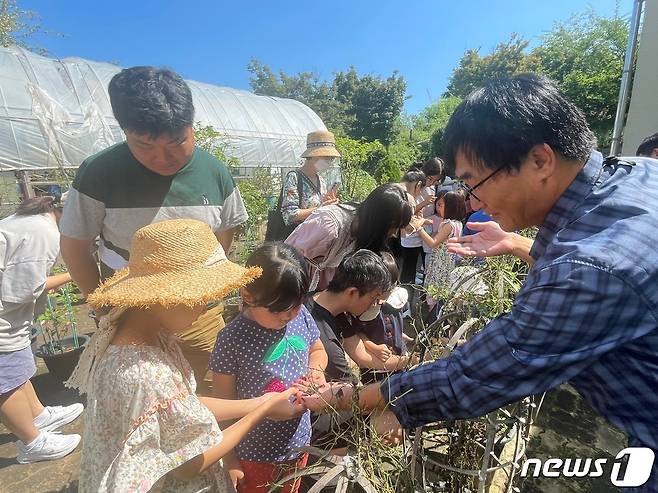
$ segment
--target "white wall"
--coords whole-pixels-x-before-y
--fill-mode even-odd
[[[631,98],[626,126],[623,133],[623,140],[622,155],[632,156],[645,136],[658,132],[658,0],[645,0],[644,18],[641,28],[637,62],[637,68],[634,79]]]

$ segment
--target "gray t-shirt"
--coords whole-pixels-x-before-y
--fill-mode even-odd
[[[11,352],[23,349],[30,345],[30,328],[34,318],[37,301],[44,290],[47,277],[59,254],[59,232],[55,221],[46,214],[41,215],[23,216],[12,215],[0,221],[0,352]]]

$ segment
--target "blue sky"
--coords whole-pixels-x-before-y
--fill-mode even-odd
[[[410,113],[418,112],[443,93],[451,73],[466,49],[480,47],[485,54],[515,31],[536,44],[540,35],[551,28],[555,21],[562,21],[592,5],[599,14],[612,15],[618,5],[620,14],[628,16],[632,8],[632,0],[571,0],[525,1],[479,0],[463,1],[423,0],[344,0],[320,3],[284,0],[227,2],[207,0],[190,1],[118,0],[108,2],[33,0],[19,0],[21,7],[38,11],[47,30],[62,33],[63,37],[39,36],[36,41],[57,58],[73,56],[118,63],[123,66],[140,65],[168,66],[187,78],[220,85],[249,89],[249,75],[245,67],[253,56],[277,71],[281,69],[290,74],[302,71],[313,71],[330,80],[333,73],[354,65],[359,72],[386,76],[396,69],[406,78],[408,86],[405,110]]]

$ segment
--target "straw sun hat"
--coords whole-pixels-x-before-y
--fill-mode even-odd
[[[244,285],[261,275],[262,271],[259,267],[244,268],[228,260],[223,249],[208,225],[200,221],[187,219],[177,219],[150,224],[136,231],[131,243],[129,266],[108,279],[87,299],[92,306],[138,307],[158,304],[164,306],[181,305],[194,306],[220,299],[231,291]]]
[[[307,148],[301,157],[303,158],[314,157],[341,157],[341,155],[336,148],[335,138],[333,133],[328,131],[321,130],[319,131],[315,131],[307,134]]]

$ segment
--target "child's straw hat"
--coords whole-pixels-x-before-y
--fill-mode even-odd
[[[187,219],[176,219],[152,224],[139,229],[131,241],[129,265],[104,282],[87,300],[94,307],[104,306],[127,307],[146,306],[158,304],[164,306],[181,305],[194,306],[220,299],[231,291],[244,285],[261,275],[262,271],[259,267],[244,268],[228,260],[222,247],[208,225],[200,221]]]

